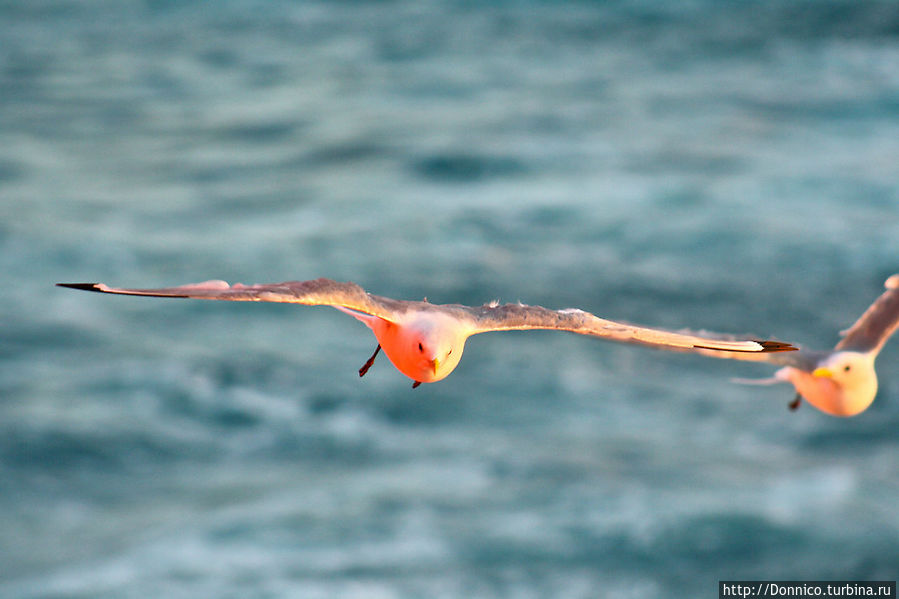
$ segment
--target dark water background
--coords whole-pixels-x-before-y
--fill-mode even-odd
[[[486,335],[471,339],[459,369],[445,381],[416,390],[382,358],[364,380],[355,373],[375,344],[362,325],[328,308],[101,297],[52,287],[56,281],[102,281],[127,287],[177,284],[218,278],[249,283],[330,276],[393,297],[478,304],[493,299],[587,309],[600,315],[658,326],[744,332],[829,348],[899,269],[899,3],[858,1],[478,2],[422,0],[371,2],[31,1],[0,1],[0,513],[0,597],[31,598],[713,597],[718,579],[891,579],[899,574],[899,344],[888,345],[878,361],[882,391],[870,411],[852,420],[833,419],[806,407],[789,414],[790,389],[738,387],[729,378],[771,375],[764,365],[729,363],[544,332]]]

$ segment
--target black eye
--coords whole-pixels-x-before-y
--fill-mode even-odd
[[[452,349],[451,349],[447,352],[447,356],[451,355],[452,353]]]
[[[421,342],[418,343],[418,348],[420,352],[423,352],[423,346]]]
[[[845,367],[844,365],[844,372],[849,372],[851,370],[851,366],[850,365],[846,365]]]

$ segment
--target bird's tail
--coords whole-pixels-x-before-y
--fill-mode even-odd
[[[339,305],[331,306],[347,314],[352,316],[361,322],[373,329],[373,321],[378,317],[368,314],[364,313]]]
[[[755,385],[757,386],[770,385],[787,382],[777,377],[771,377],[769,378],[759,379],[737,378],[730,378],[731,382],[739,384],[748,385]]]

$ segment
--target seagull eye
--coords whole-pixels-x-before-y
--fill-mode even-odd
[[[423,352],[424,350],[423,346],[421,342],[418,343],[418,348],[420,352]]]
[[[452,353],[452,349],[449,349],[448,353],[447,351],[447,356],[451,355]]]
[[[851,369],[851,365],[848,365],[844,366],[844,372],[849,372]]]

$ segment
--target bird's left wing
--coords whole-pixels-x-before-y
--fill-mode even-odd
[[[886,290],[881,295],[846,332],[842,340],[836,345],[835,350],[853,350],[865,352],[878,352],[885,342],[899,326],[899,274],[894,274],[885,281]]]
[[[603,319],[584,311],[576,309],[552,310],[543,307],[518,304],[495,305],[489,304],[478,307],[464,307],[473,318],[473,334],[494,331],[545,329],[561,330],[623,342],[634,343],[678,351],[692,351],[714,355],[709,350],[729,353],[726,357],[737,359],[753,359],[748,357],[762,353],[792,351],[797,349],[790,344],[772,341],[732,338],[722,335],[699,333],[681,333],[639,326]]]
[[[58,286],[104,293],[154,297],[186,298],[215,300],[293,303],[308,305],[323,305],[340,306],[393,321],[397,310],[402,309],[405,302],[368,294],[363,288],[353,282],[339,282],[324,278],[314,280],[252,285],[235,284],[230,286],[226,281],[215,280],[175,287],[142,289],[136,288],[114,288],[102,283],[57,283]]]

